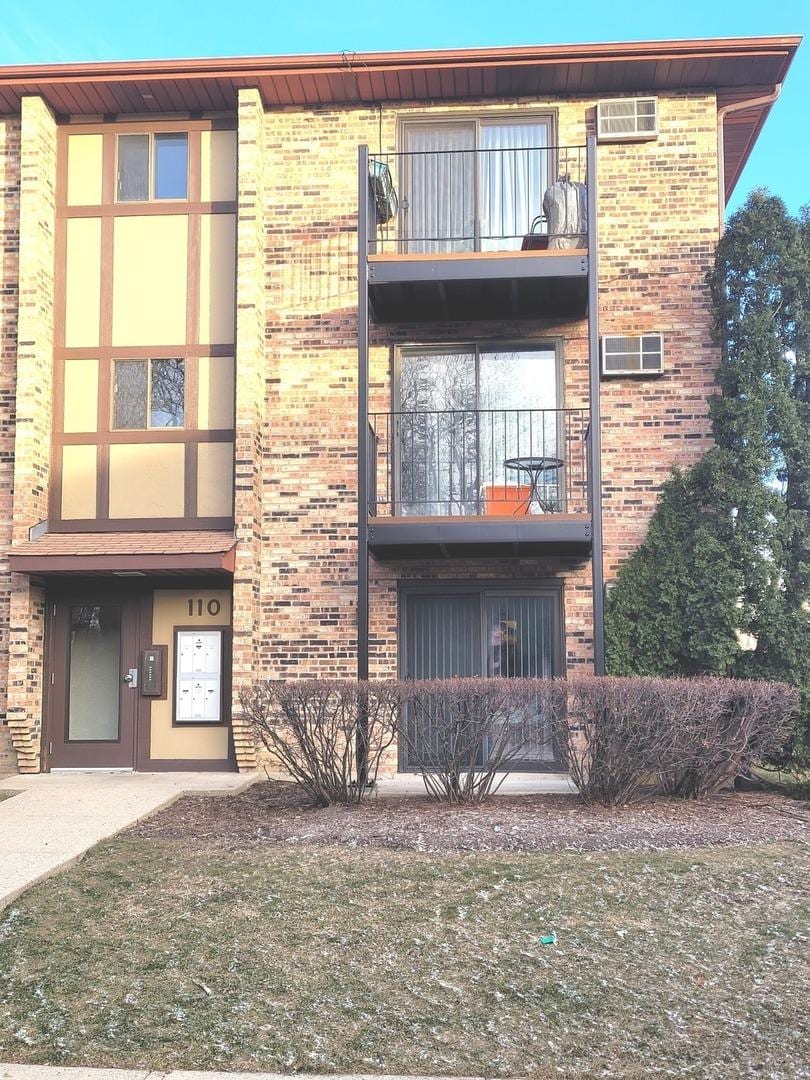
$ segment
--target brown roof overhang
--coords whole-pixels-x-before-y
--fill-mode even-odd
[[[233,574],[236,541],[232,534],[211,532],[183,532],[82,534],[54,533],[13,547],[7,552],[11,571],[33,574],[85,575],[89,574],[146,575]]]
[[[349,53],[293,56],[81,63],[77,64],[0,67],[0,112],[17,113],[22,95],[42,95],[58,115],[88,115],[235,110],[239,88],[258,87],[268,109],[285,106],[356,105],[493,98],[536,98],[545,96],[709,88],[735,92],[754,98],[782,83],[801,39],[797,36],[756,37],[382,53]],[[726,151],[726,177],[737,177],[770,107],[762,105],[746,113],[734,113],[734,134]]]

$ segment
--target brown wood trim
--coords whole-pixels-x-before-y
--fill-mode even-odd
[[[9,564],[13,571],[27,574],[40,573],[70,572],[76,574],[121,571],[125,572],[140,571],[146,572],[180,570],[184,571],[195,570],[219,570],[228,572],[226,552],[178,554],[170,553],[135,555],[15,555],[12,550],[9,556]]]
[[[56,433],[54,437],[54,445],[95,445],[159,443],[164,444],[212,442],[234,442],[234,429],[208,429],[160,428],[124,429],[111,431]]]
[[[136,769],[141,770],[148,770],[150,766],[151,734],[151,702],[156,699],[144,696],[138,689],[138,705],[136,721]],[[141,670],[144,647],[150,647],[153,630],[153,614],[154,610],[153,589],[147,585],[140,599],[139,612],[138,666]],[[167,680],[167,658],[164,658],[164,680]]]
[[[230,624],[177,624],[172,627],[173,647],[172,696],[172,727],[181,729],[192,728],[219,728],[230,726],[231,720],[230,702],[231,698],[231,677],[232,637]],[[179,661],[177,643],[179,632],[198,632],[217,631],[222,634],[221,643],[220,712],[221,718],[219,722],[203,721],[186,721],[178,722],[176,718],[176,689],[178,662]],[[233,605],[231,600],[231,611]]]
[[[198,496],[198,440],[186,442],[184,465],[185,469],[184,480],[184,510],[186,518],[193,519],[197,518]]]
[[[179,343],[174,345],[144,346],[70,347],[72,348],[59,347],[55,349],[55,354],[58,359],[81,359],[97,357],[115,359],[157,359],[182,357],[186,355],[210,357],[223,357],[234,358],[236,343],[220,344],[203,344],[191,345]]]
[[[195,519],[179,518],[119,518],[100,520],[95,518],[57,520],[49,521],[49,532],[61,534],[83,532],[98,533],[141,532],[212,531],[229,531],[233,529],[234,521],[233,517],[204,517]]]
[[[65,133],[65,137],[69,134],[95,134],[108,131],[115,133],[158,133],[211,130],[236,130],[237,126],[236,119],[230,115],[195,119],[179,117],[171,119],[156,120],[152,118],[136,117],[120,120],[72,123],[68,122],[60,123],[59,130]]]
[[[526,259],[542,258],[551,259],[561,256],[572,257],[588,257],[588,248],[573,248],[571,249],[519,251],[481,252],[475,251],[447,253],[424,254],[420,253],[412,254],[393,253],[389,254],[368,254],[368,263],[407,263],[493,260],[511,258]]]
[[[62,206],[57,211],[57,219],[62,220],[74,218],[103,218],[150,216],[166,216],[196,214],[217,215],[236,215],[238,207],[235,201],[196,202],[173,200],[158,200],[147,202],[128,202],[98,205]]]
[[[116,141],[114,132],[105,127],[102,132],[103,139],[102,160],[102,203],[106,205],[114,202],[116,187]],[[66,200],[58,205],[58,214],[61,209],[71,210],[75,208],[67,207]]]

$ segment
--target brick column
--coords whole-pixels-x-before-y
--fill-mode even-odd
[[[252,737],[242,721],[238,691],[259,676],[260,564],[262,533],[262,444],[264,409],[264,345],[265,321],[264,258],[264,186],[263,167],[264,109],[259,90],[245,88],[238,93],[238,181],[235,466],[235,531],[238,539],[233,591],[233,735],[237,764],[241,770],[255,767],[256,750]]]
[[[0,771],[16,768],[16,758],[6,720],[8,673],[8,635],[11,585],[7,554],[12,538],[15,407],[19,256],[20,122],[16,116],[0,119],[0,372]]]
[[[19,226],[20,243],[18,277],[19,299],[16,367],[16,420],[14,456],[13,544],[27,540],[30,527],[47,517],[51,432],[54,313],[56,138],[56,125],[52,112],[40,97],[24,97],[21,106]],[[44,638],[44,591],[25,575],[12,574],[9,619],[9,668],[7,717],[21,772],[39,772],[42,717],[42,673]]]

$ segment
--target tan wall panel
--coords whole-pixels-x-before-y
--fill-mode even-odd
[[[103,134],[71,134],[67,141],[67,204],[72,206],[79,205],[99,205],[102,201]]]
[[[182,517],[184,513],[184,473],[185,449],[182,444],[118,444],[110,446],[110,497],[109,518],[163,518]]]
[[[200,267],[200,341],[209,344],[231,344],[235,339],[235,298],[236,220],[235,215],[212,215],[201,218]]]
[[[63,520],[96,518],[97,462],[97,448],[93,445],[63,446],[62,453],[62,474],[61,515]]]
[[[113,296],[113,345],[174,345],[186,342],[186,302],[187,278],[188,219],[181,215],[168,216],[120,217],[115,220]]]
[[[200,357],[198,365],[198,428],[203,429],[226,429],[234,427],[234,359],[230,357]]]
[[[179,626],[226,626],[230,624],[231,596],[228,590],[156,590],[154,594],[152,644],[164,644],[168,647],[167,668],[168,700],[153,700],[151,706],[151,725],[150,756],[154,759],[190,759],[225,760],[228,756],[228,725],[194,725],[172,726],[174,694],[174,627]],[[220,610],[214,617],[208,614],[207,605],[210,600],[219,600]],[[202,600],[202,615],[196,615],[198,598]],[[194,616],[189,616],[189,600],[193,600]]]
[[[200,517],[227,517],[232,514],[233,498],[233,443],[200,443],[198,447],[198,475],[197,512]]]
[[[204,202],[215,201],[235,201],[237,196],[237,142],[236,131],[202,131],[201,136],[201,197]]]
[[[97,430],[98,422],[98,375],[99,363],[97,358],[65,359],[64,366],[64,389],[63,430],[68,433],[79,432],[93,432]]]
[[[99,342],[101,260],[101,219],[97,218],[70,219],[66,224],[65,342],[66,347],[98,346]]]

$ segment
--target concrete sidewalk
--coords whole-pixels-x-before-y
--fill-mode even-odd
[[[0,1080],[483,1080],[483,1078],[417,1077],[411,1078],[388,1074],[311,1074],[297,1073],[293,1075],[270,1073],[190,1071],[180,1070],[168,1071],[103,1069],[24,1065],[0,1065]]]
[[[483,1080],[483,1078],[433,1077],[422,1076],[411,1078],[389,1074],[310,1074],[298,1073],[291,1075],[273,1073],[189,1071],[181,1070],[168,1071],[103,1069],[26,1065],[0,1065],[0,1080]]]
[[[0,911],[33,884],[74,863],[92,846],[168,805],[184,794],[230,795],[243,791],[258,779],[258,774],[218,773],[136,773],[77,772],[44,774],[31,776],[16,775],[0,779],[0,791],[15,791],[15,796],[0,801]],[[5,1080],[5,1075],[0,1069],[0,1080]]]

